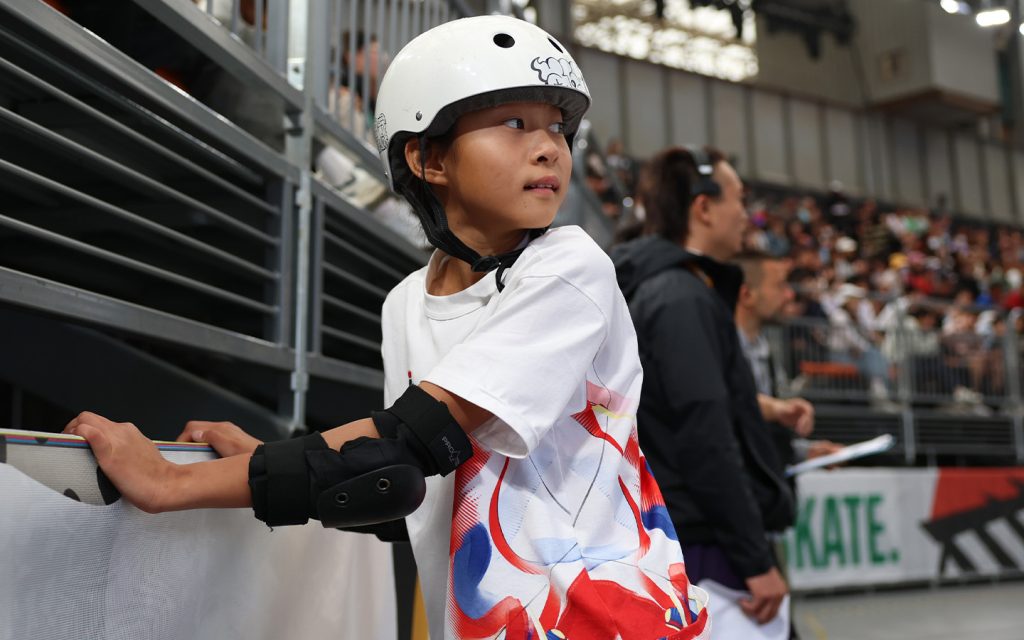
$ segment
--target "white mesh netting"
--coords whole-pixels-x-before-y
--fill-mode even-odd
[[[5,640],[110,640],[249,639],[394,638],[396,634],[393,569],[390,548],[373,537],[322,529],[318,523],[270,530],[252,517],[251,510],[208,510],[148,515],[120,500],[106,506],[77,502],[44,485],[11,464],[0,464],[0,639]],[[71,477],[84,473],[80,486],[95,482],[95,464],[89,451],[34,447],[35,465],[73,466],[50,476]],[[165,456],[179,463],[209,454],[164,451]],[[15,457],[19,445],[7,443],[8,457]]]

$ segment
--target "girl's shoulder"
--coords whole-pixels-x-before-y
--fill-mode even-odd
[[[504,282],[510,295],[508,301],[516,299],[515,292],[525,285],[524,291],[536,291],[535,286],[541,280],[547,281],[543,288],[553,297],[581,295],[588,299],[607,317],[614,315],[611,311],[624,303],[619,289],[613,264],[609,256],[585,231],[574,225],[556,228],[533,240],[506,275]]]
[[[586,289],[612,287],[617,287],[614,267],[608,254],[580,227],[574,225],[554,228],[532,241],[514,265],[513,277],[557,276],[571,284]]]

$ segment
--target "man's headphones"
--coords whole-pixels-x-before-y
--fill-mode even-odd
[[[695,165],[698,176],[698,182],[691,187],[691,197],[695,198],[699,195],[705,195],[709,197],[717,197],[721,195],[721,189],[720,185],[712,179],[714,167],[707,153],[701,148],[695,145],[684,145],[683,147],[690,155]]]

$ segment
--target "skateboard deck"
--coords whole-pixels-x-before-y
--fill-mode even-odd
[[[94,505],[109,505],[120,498],[120,494],[99,468],[86,440],[78,436],[45,432],[7,429],[0,429],[0,463],[8,464],[40,483],[71,499]],[[178,463],[196,462],[217,457],[210,446],[205,444],[157,441],[157,448],[167,457]]]

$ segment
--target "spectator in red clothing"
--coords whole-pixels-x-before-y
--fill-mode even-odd
[[[934,273],[928,270],[925,262],[924,255],[919,252],[912,252],[907,256],[908,260],[909,272],[907,276],[907,283],[909,289],[920,293],[924,295],[929,296],[933,294],[935,290],[934,281]]]
[[[1002,304],[1003,308],[1009,311],[1015,309],[1024,308],[1024,291],[1022,291],[1022,275],[1020,270],[1016,268],[1011,268],[1006,272],[1005,277],[1006,284],[1008,291],[1003,299]]]

